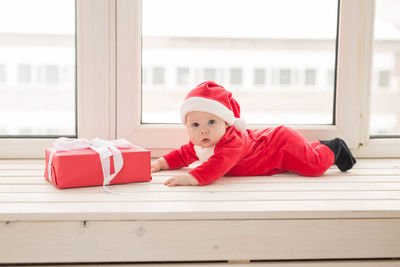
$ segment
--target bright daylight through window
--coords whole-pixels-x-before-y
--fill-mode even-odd
[[[338,0],[280,0],[240,0],[236,1],[224,0],[142,0],[142,35],[143,39],[142,56],[142,87],[143,91],[142,116],[142,123],[179,123],[179,106],[186,93],[196,85],[206,80],[213,80],[230,90],[241,105],[243,118],[250,124],[334,124],[334,104],[336,56],[336,41],[338,17]]]
[[[1,0],[0,5],[0,136],[8,136],[13,137],[22,136],[26,137],[35,136],[55,136],[59,135],[70,136],[76,136],[75,87],[75,0]]]
[[[370,132],[372,136],[379,136],[383,137],[392,136],[400,136],[400,18],[399,14],[400,6],[400,1],[396,0],[377,0],[375,12],[375,35],[373,57],[373,63],[371,87],[371,111]]]

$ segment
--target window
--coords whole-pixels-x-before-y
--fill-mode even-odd
[[[46,66],[46,82],[50,84],[55,84],[59,83],[59,67],[54,65],[49,65],[51,66]]]
[[[182,85],[187,85],[189,82],[189,68],[178,68],[177,71],[177,84]]]
[[[266,70],[261,68],[256,68],[254,71],[254,84],[257,85],[265,85],[266,81]]]
[[[3,69],[7,68],[9,80],[0,92],[0,128],[5,128],[1,136],[14,137],[46,137],[55,135],[76,136],[75,88],[75,77],[71,76],[67,82],[68,86],[63,92],[57,91],[46,83],[53,85],[59,82],[59,67],[67,63],[75,67],[75,0],[62,0],[58,1],[40,0],[27,1],[23,0],[5,0],[0,2],[0,42],[7,45],[0,45],[0,57],[5,63]]]
[[[389,71],[379,71],[378,82],[378,86],[386,88],[390,86],[390,77],[391,75]]]
[[[372,72],[375,79],[371,84],[371,98],[370,96],[371,105],[370,134],[374,137],[381,137],[400,136],[400,110],[399,106],[400,92],[400,73],[399,69],[400,63],[400,56],[398,48],[400,45],[400,19],[397,12],[400,7],[400,1],[390,0],[376,0],[375,22],[374,20],[375,32],[373,50],[373,59]]]
[[[196,29],[181,23],[194,20],[196,15],[182,11],[190,8],[194,1],[181,1],[167,0],[156,2],[152,0],[132,1],[117,1],[116,7],[102,1],[91,4],[87,1],[77,1],[79,10],[83,10],[85,20],[81,26],[84,30],[80,40],[91,37],[93,32],[92,28],[97,27],[100,40],[108,40],[100,46],[97,39],[80,43],[86,52],[93,48],[100,49],[93,56],[89,53],[82,59],[85,64],[78,66],[78,83],[86,86],[84,91],[78,91],[78,100],[84,102],[93,96],[99,97],[102,108],[95,108],[98,118],[84,121],[92,112],[85,113],[77,132],[86,127],[85,137],[98,135],[130,139],[134,143],[152,150],[152,156],[157,156],[182,144],[187,138],[184,128],[179,124],[179,105],[192,84],[204,81],[204,68],[215,69],[215,75],[225,87],[230,84],[230,68],[243,68],[242,85],[235,88],[243,113],[252,128],[260,128],[278,124],[291,124],[311,140],[343,137],[358,156],[399,156],[400,144],[394,139],[370,139],[369,118],[376,114],[373,103],[369,106],[369,102],[381,95],[398,90],[398,80],[396,71],[386,65],[392,61],[383,60],[373,69],[391,71],[389,90],[376,90],[377,94],[369,99],[371,57],[374,20],[373,1],[340,1],[340,21],[337,21],[337,1],[293,1],[292,8],[280,13],[289,15],[282,20],[264,24],[257,14],[262,13],[269,19],[275,18],[266,13],[270,9],[247,10],[253,14],[251,21],[259,27],[252,27],[233,16],[236,22],[229,21],[211,25],[211,30],[197,28],[206,24],[198,24]],[[292,80],[299,88],[283,91],[279,84],[279,69],[292,69]],[[253,73],[254,68],[267,69],[267,86],[251,90]],[[316,70],[316,84],[321,90],[300,90],[304,85],[304,73],[306,69]],[[299,31],[293,31],[291,39],[281,35],[291,32],[299,21],[290,12],[302,14],[302,22],[307,21],[311,27],[300,27],[313,30],[306,37]],[[153,67],[165,67],[165,84],[157,86],[164,90],[152,90]],[[189,86],[177,86],[176,68],[189,67]],[[201,5],[216,7],[217,13],[226,2],[204,0]],[[164,18],[175,5],[180,12],[177,21]],[[268,26],[263,30],[274,38],[259,38],[260,23]],[[282,1],[252,1],[242,2],[241,7],[261,3],[274,3]],[[230,17],[238,1],[229,1],[229,11],[224,16]],[[147,81],[142,85],[142,68],[148,69]],[[298,5],[305,7],[313,6],[312,17]],[[91,14],[101,17],[91,24]],[[305,55],[291,54],[300,50],[304,47]],[[246,96],[256,92],[256,98],[249,100]],[[333,22],[327,25],[315,22],[324,20]],[[90,76],[96,77],[92,84],[87,84]],[[249,58],[255,59],[254,65],[246,62]],[[268,25],[282,27],[274,31]],[[397,47],[396,40],[392,40],[393,47]],[[89,121],[96,121],[96,125],[89,125]],[[162,27],[175,30],[174,34]],[[336,41],[340,43],[336,52]],[[326,9],[327,3],[334,3]],[[119,33],[113,36],[113,29]],[[240,35],[230,39],[235,33]],[[287,41],[283,46],[281,40]],[[389,103],[392,108],[397,106]]]
[[[216,79],[216,70],[212,68],[205,68],[204,71],[204,80],[207,81],[215,81]]]
[[[6,81],[6,66],[4,64],[0,64],[0,83],[5,83]]]
[[[312,86],[316,85],[316,70],[312,69],[306,69],[305,72],[305,85]]]
[[[21,83],[30,83],[32,80],[32,67],[29,65],[19,65],[17,70],[18,78],[18,82]]]
[[[153,84],[157,85],[161,85],[165,83],[165,69],[161,67],[157,67],[153,68]]]
[[[230,84],[233,85],[241,85],[242,83],[242,69],[237,68],[234,68],[230,69]]]
[[[288,69],[281,69],[280,72],[280,85],[290,85],[292,82],[292,78],[291,71]]]
[[[0,84],[0,157],[11,158],[17,157],[30,158],[43,158],[45,148],[50,147],[57,136],[77,136],[91,139],[95,137],[115,138],[115,81],[115,38],[115,18],[110,17],[113,6],[104,1],[60,0],[2,0],[0,4],[0,65],[4,65],[6,82]],[[77,46],[81,53],[75,54]]]
[[[252,127],[265,127],[274,124],[292,124],[309,139],[329,138],[337,136],[344,138],[359,156],[399,156],[400,148],[395,127],[399,117],[395,92],[399,90],[398,72],[391,48],[398,47],[397,20],[398,1],[385,0],[367,1],[340,1],[340,19],[338,23],[338,1],[293,1],[289,11],[287,1],[250,1],[229,1],[229,11],[223,14],[229,19],[211,25],[199,24],[192,28],[181,23],[196,18],[188,12],[181,12],[181,19],[171,20],[162,18],[178,1],[172,0],[157,2],[153,0],[132,1],[122,0],[113,5],[106,1],[88,1],[76,0],[77,46],[80,52],[77,56],[77,62],[60,61],[61,57],[35,62],[23,60],[10,64],[4,46],[0,46],[0,66],[4,64],[6,81],[0,84],[0,135],[9,137],[0,141],[0,156],[18,156],[16,151],[24,151],[24,157],[43,157],[43,149],[51,145],[52,138],[24,138],[17,134],[10,135],[11,124],[3,114],[7,103],[2,92],[10,90],[33,94],[30,84],[55,88],[46,81],[46,66],[58,66],[58,79],[64,86],[57,88],[59,95],[71,105],[69,109],[75,110],[74,106],[78,106],[75,134],[82,137],[127,138],[139,145],[152,149],[153,155],[178,146],[187,138],[184,130],[180,125],[159,123],[179,123],[179,105],[190,85],[203,82],[205,68],[215,69],[215,77],[226,87],[230,86],[230,69],[242,67],[242,85],[235,87],[235,94],[241,104],[243,114]],[[21,8],[12,9],[8,2],[19,4],[21,0],[0,2],[0,39],[7,35],[9,25],[19,25]],[[45,6],[44,10],[67,10],[62,3],[76,2],[72,0],[33,0],[23,2],[29,14],[39,6]],[[30,137],[45,136],[58,136],[60,129],[44,126],[36,131],[19,124],[13,131]],[[306,69],[316,70],[316,85],[324,90],[310,90],[312,98],[304,92]],[[297,85],[290,90],[281,90],[279,69],[291,69],[292,82]],[[259,86],[257,90],[251,90],[255,68],[266,69],[266,86]],[[164,83],[153,93],[153,67],[164,67]],[[190,68],[188,85],[177,87],[177,71],[180,66]],[[18,84],[18,65],[31,66],[30,82]],[[222,13],[218,10],[226,10],[226,1],[205,2],[201,5],[216,7],[211,12]],[[235,15],[239,5],[242,12],[252,14],[251,20],[244,22]],[[190,1],[179,1],[180,10],[200,9]],[[379,70],[391,73],[381,75],[381,84],[388,87],[379,86]],[[76,86],[76,95],[68,95],[68,90]],[[163,100],[156,105],[145,106],[156,101],[156,96]],[[285,14],[280,21],[271,13]],[[62,50],[67,59],[76,57]],[[160,25],[166,22],[165,27],[174,31],[164,31]],[[268,4],[270,8],[259,9],[260,4]],[[374,2],[376,2],[376,23],[374,23]],[[257,91],[257,98],[245,98]],[[376,76],[373,84],[370,80],[371,72]],[[275,5],[286,6],[280,12]],[[155,19],[148,15],[153,8]],[[145,117],[153,111],[152,120]],[[302,15],[301,19],[294,19],[297,13]],[[143,65],[144,85],[141,85]],[[367,89],[372,89],[369,100]],[[306,11],[310,5],[314,11]],[[374,24],[376,35],[372,36]],[[6,13],[17,15],[11,18]],[[336,41],[340,43],[336,52]],[[64,76],[65,65],[68,75]],[[29,144],[34,150],[26,149]],[[29,53],[37,51],[30,48]],[[19,145],[25,149],[16,149]],[[41,21],[33,19],[25,21]]]

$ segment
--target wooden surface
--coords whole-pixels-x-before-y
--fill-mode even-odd
[[[248,263],[232,261],[234,262],[202,263],[156,263],[148,264],[150,263],[140,264],[135,263],[131,264],[108,264],[104,266],[111,267],[185,267],[189,266],[194,267],[264,267],[262,266],[271,267],[287,267],[285,266],[294,267],[396,267],[400,266],[400,260],[339,260],[337,261],[305,261],[301,262],[289,261],[261,262],[250,262]],[[82,265],[78,264],[70,265],[63,265],[61,266],[85,267],[89,267],[100,266],[96,264],[86,264]],[[35,265],[35,267],[55,267],[61,265]]]
[[[365,159],[360,161],[353,170],[343,173],[332,167],[323,177],[316,178],[302,177],[289,173],[266,177],[224,177],[213,184],[201,187],[166,187],[162,183],[173,175],[187,170],[167,171],[153,174],[153,182],[111,186],[112,190],[124,195],[114,195],[104,192],[102,187],[95,187],[59,190],[43,179],[44,162],[40,160],[0,160],[0,263],[138,262],[201,261],[295,260],[336,259],[377,259],[400,258],[400,159]],[[322,266],[342,266],[338,263],[324,262]],[[383,266],[390,266],[394,261],[384,261]]]

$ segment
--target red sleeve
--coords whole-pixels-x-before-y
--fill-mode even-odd
[[[194,146],[191,141],[189,143],[182,146],[179,149],[171,151],[171,152],[163,156],[165,160],[166,160],[169,167],[169,169],[176,169],[189,166],[193,162],[198,160],[198,158],[194,150]]]
[[[203,163],[199,166],[190,171],[189,174],[193,175],[198,181],[200,185],[204,185],[209,184],[213,182],[226,174],[242,157],[244,153],[244,144],[242,139],[240,133],[230,130],[231,134],[223,137],[220,142],[216,145],[214,155],[210,157],[207,161]]]

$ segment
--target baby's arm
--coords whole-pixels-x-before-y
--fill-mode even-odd
[[[167,180],[164,184],[169,187],[173,186],[184,185],[199,185],[199,183],[192,175],[188,174],[182,174],[174,176],[173,177]],[[151,164],[151,172],[157,172],[161,170],[167,170],[170,168],[169,167],[166,160],[162,157],[160,157]]]
[[[171,152],[156,160],[151,164],[151,171],[156,172],[161,170],[176,169],[188,166],[195,161],[199,159],[198,158],[193,148],[193,144],[191,143],[181,146],[179,149],[171,151]],[[172,177],[165,182],[165,185],[169,186],[184,185],[198,185],[199,183],[192,175],[188,174],[181,174]]]
[[[163,170],[168,170],[169,168],[169,167],[166,161],[163,157],[158,158],[158,159],[151,163],[151,171],[152,173],[157,172]]]
[[[169,187],[173,186],[184,185],[199,185],[199,183],[192,175],[188,174],[182,174],[174,176],[173,177],[167,180],[164,184]],[[151,164],[151,172],[157,172],[161,170],[167,170],[170,168],[169,167],[166,160],[162,157],[160,157]]]

